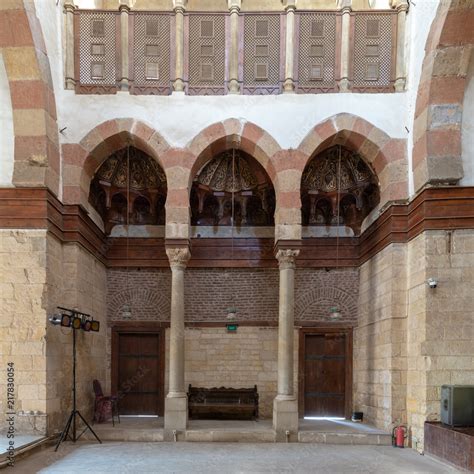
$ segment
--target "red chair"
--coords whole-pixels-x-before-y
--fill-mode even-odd
[[[94,422],[102,423],[106,421],[111,417],[112,419],[113,426],[115,426],[114,415],[117,415],[120,424],[120,417],[118,403],[118,397],[114,396],[104,396],[100,382],[96,378],[93,382],[93,387],[95,395]]]

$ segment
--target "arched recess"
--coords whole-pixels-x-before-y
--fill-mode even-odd
[[[426,42],[420,82],[418,89],[413,130],[413,169],[415,192],[429,184],[456,184],[463,177],[461,129],[463,110],[463,99],[467,83],[466,79],[469,68],[470,55],[474,41],[474,10],[471,2],[464,2],[456,0],[445,0],[440,3]]]
[[[59,190],[60,158],[55,99],[49,61],[41,25],[37,17],[33,0],[12,2],[2,2],[0,20],[0,47],[8,79],[13,111],[13,123],[15,139],[14,152],[13,184],[17,186],[47,186],[57,195]]]
[[[330,308],[336,306],[340,309],[343,321],[350,320],[358,313],[358,309],[357,300],[349,293],[335,286],[323,286],[307,292],[298,297],[295,304],[295,318],[299,321],[309,320],[314,319],[330,321]]]
[[[335,145],[341,145],[363,157],[366,163],[370,165],[379,180],[380,198],[379,208],[385,206],[388,202],[408,199],[408,170],[406,154],[406,139],[393,139],[380,129],[364,119],[351,114],[343,113],[329,118],[312,129],[303,140],[298,148],[303,158],[300,163],[302,173],[310,160],[319,153]]]
[[[256,125],[252,123],[237,119],[228,119],[209,126],[203,130],[188,143],[184,150],[170,149],[164,158],[168,180],[167,223],[166,234],[168,238],[189,238],[189,202],[193,179],[203,167],[207,163],[215,156],[224,151],[235,147],[254,158],[260,164],[271,180],[276,194],[277,209],[275,215],[275,223],[278,228],[279,200],[278,155],[282,153],[281,147],[268,133]],[[299,215],[299,206],[295,210]],[[290,216],[294,218],[294,213]]]
[[[95,172],[106,159],[116,152],[130,145],[142,151],[156,160],[166,174],[166,167],[162,158],[169,147],[167,143],[158,132],[143,122],[128,118],[107,121],[95,127],[77,144],[64,144],[62,148],[64,165],[63,170],[63,190],[64,202],[68,204],[82,204],[85,208],[90,209],[88,198],[91,181]]]

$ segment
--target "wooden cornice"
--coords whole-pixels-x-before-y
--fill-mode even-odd
[[[426,230],[474,229],[474,187],[426,188],[407,204],[391,204],[359,237],[339,238],[339,245],[337,250],[336,238],[312,238],[288,242],[277,242],[276,247],[272,238],[234,239],[233,246],[231,239],[208,238],[192,238],[192,256],[188,267],[230,267],[277,268],[277,263],[273,253],[275,248],[299,247],[298,267],[319,268],[334,267],[337,254],[339,267],[357,267],[390,244],[407,242]],[[162,238],[138,238],[128,239],[106,237],[81,205],[63,205],[47,188],[0,188],[0,229],[44,229],[64,243],[78,243],[108,267],[135,267],[168,268],[169,264],[165,251],[166,245],[182,245],[183,241],[166,241]]]

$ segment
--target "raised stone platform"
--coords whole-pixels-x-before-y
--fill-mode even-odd
[[[186,431],[176,433],[177,442],[222,442],[245,443],[273,443],[277,441],[271,420],[251,421],[203,420],[190,420]],[[302,443],[338,444],[353,445],[391,445],[391,435],[366,424],[354,423],[349,421],[327,420],[300,420],[298,435],[290,437],[290,441],[296,441]],[[113,427],[111,423],[97,424],[92,427],[103,441],[120,441],[159,442],[164,441],[163,426],[163,418],[128,418],[122,417],[122,421]],[[87,432],[86,439],[93,440],[92,435]]]

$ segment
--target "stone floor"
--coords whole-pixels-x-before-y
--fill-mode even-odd
[[[123,443],[111,442],[100,445],[80,442],[75,445],[64,443],[56,454],[53,447],[46,449],[18,462],[12,472],[16,474],[30,474],[35,472],[69,474],[92,472],[97,474],[106,473],[197,473],[310,473],[423,473],[438,474],[462,472],[420,455],[409,449],[398,449],[382,446],[342,446],[292,443],[288,444],[239,444],[217,443]]]

